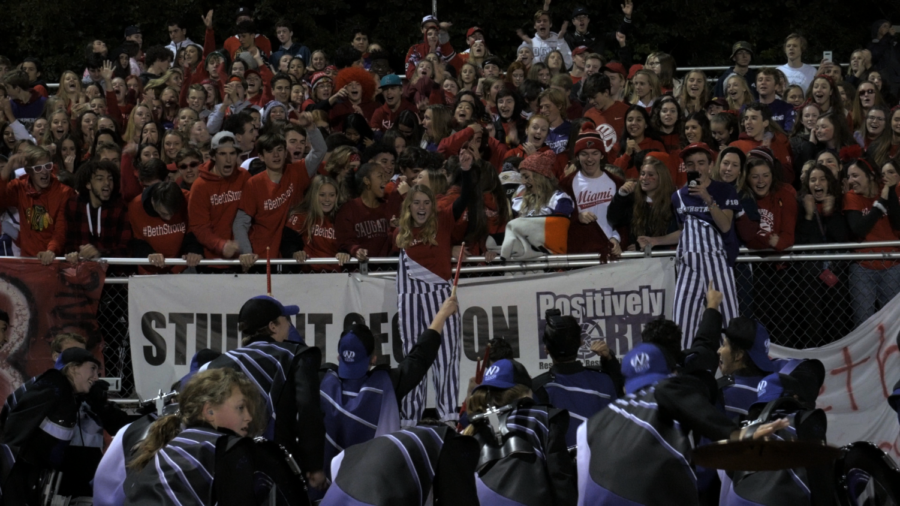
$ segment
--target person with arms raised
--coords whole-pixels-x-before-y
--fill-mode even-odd
[[[760,439],[788,425],[786,420],[743,428],[716,410],[709,400],[709,390],[699,375],[691,374],[675,375],[676,359],[665,349],[656,344],[641,343],[624,356],[622,370],[625,380],[625,397],[614,402],[579,427],[577,432],[578,506],[675,504],[698,506],[700,502],[695,471],[689,460],[693,446],[690,433],[714,440],[728,440]],[[680,329],[671,321],[658,319],[649,323],[644,332],[673,334],[671,341],[679,340]]]
[[[419,336],[431,322],[439,311],[441,301],[451,297],[451,279],[452,233],[467,207],[473,184],[470,172],[475,161],[474,146],[469,146],[459,155],[461,187],[459,195],[450,206],[439,207],[437,199],[429,187],[417,185],[410,188],[402,205],[394,238],[395,249],[400,251],[400,262],[397,275],[398,313],[401,338],[405,353],[411,353]],[[459,316],[452,315],[446,319],[443,334],[444,338],[432,374],[438,415],[442,421],[454,421],[458,418],[457,397],[459,390],[459,365],[461,349]],[[423,381],[403,400],[401,417],[405,425],[412,425],[421,417],[425,407],[427,384]]]
[[[56,256],[64,253],[67,230],[66,202],[75,194],[73,190],[59,182],[52,172],[53,166],[50,155],[45,149],[35,146],[27,146],[22,154],[13,155],[0,172],[0,208],[16,208],[19,214],[21,225],[17,242],[23,257],[37,257],[43,265],[50,265]],[[24,167],[24,175],[10,181],[13,171]]]
[[[347,331],[343,332],[338,345],[338,365],[326,364],[321,372],[322,378],[320,392],[328,441],[325,448],[325,467],[327,476],[331,479],[331,460],[345,449],[383,435],[395,432],[401,429],[400,404],[407,395],[418,387],[437,357],[446,320],[456,314],[458,309],[456,298],[452,296],[446,299],[430,325],[418,338],[415,346],[398,361],[398,366],[393,368],[388,365],[377,365],[381,357],[380,348],[382,343],[378,342],[368,327],[362,323],[353,324]]]
[[[605,341],[595,341],[596,345],[592,347],[600,358],[601,367],[584,366],[578,359],[583,343],[580,324],[573,316],[561,316],[559,310],[551,309],[545,315],[546,326],[543,337],[544,350],[551,357],[553,364],[549,371],[533,379],[534,398],[538,403],[551,405],[559,409],[565,409],[576,421],[570,424],[566,436],[566,445],[571,448],[576,445],[576,431],[579,425],[622,395],[623,381],[620,363]]]
[[[301,201],[318,167],[325,156],[326,146],[321,134],[314,124],[311,113],[302,113],[298,121],[305,128],[312,149],[304,159],[295,160],[287,152],[287,144],[284,136],[276,133],[265,134],[257,142],[257,150],[266,167],[265,171],[251,177],[243,189],[233,227],[233,233],[241,248],[241,261],[245,270],[249,269],[259,257],[266,255],[268,249],[270,255],[277,255],[280,248],[282,233],[290,207]]]

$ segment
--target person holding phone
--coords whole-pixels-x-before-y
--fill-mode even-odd
[[[712,180],[710,174],[714,153],[705,142],[688,145],[680,154],[687,173],[687,184],[672,195],[672,202],[681,231],[679,236],[676,257],[678,268],[674,313],[674,320],[683,331],[682,344],[683,349],[689,349],[705,308],[706,290],[710,283],[724,295],[722,311],[728,321],[738,315],[737,293],[733,272],[739,245],[733,224],[735,219],[743,215],[735,187],[730,184]]]

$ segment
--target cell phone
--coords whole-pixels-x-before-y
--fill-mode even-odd
[[[833,61],[833,55],[832,51],[824,51],[823,54],[823,59],[829,61]]]
[[[698,171],[688,171],[687,174],[687,183],[689,187],[693,187],[699,184],[700,175]]]

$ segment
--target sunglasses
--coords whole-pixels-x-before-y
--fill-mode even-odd
[[[182,164],[177,167],[182,170],[192,169],[198,167],[200,164],[200,162],[196,161],[185,164]]]
[[[860,90],[859,92],[859,96],[869,95],[873,95],[875,94],[875,90],[873,89],[867,89],[865,90]]]
[[[46,171],[50,171],[52,169],[53,163],[49,162],[42,165],[37,165],[25,168],[33,171],[33,172],[37,173],[41,173]]]

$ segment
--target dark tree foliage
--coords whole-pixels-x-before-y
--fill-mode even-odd
[[[113,49],[121,43],[125,26],[138,23],[143,30],[144,47],[168,43],[166,20],[180,16],[188,28],[188,37],[201,44],[203,40],[202,14],[213,7],[218,45],[233,34],[235,10],[242,5],[253,8],[261,31],[275,42],[273,24],[281,16],[293,22],[296,38],[313,49],[323,48],[330,53],[340,44],[349,43],[352,29],[359,24],[370,31],[370,39],[383,45],[393,54],[393,67],[399,71],[407,48],[421,39],[418,28],[421,17],[431,11],[431,2],[399,0],[305,0],[298,2],[263,0],[254,3],[237,0],[147,0],[112,2],[87,2],[83,0],[41,0],[26,2],[6,2],[0,12],[0,53],[19,63],[26,55],[39,57],[46,67],[44,78],[54,82],[62,70],[84,68],[84,46],[97,37]],[[785,63],[781,48],[784,37],[795,30],[804,34],[811,43],[803,61],[818,63],[824,50],[832,50],[836,61],[846,62],[853,48],[864,47],[870,38],[869,28],[874,19],[900,19],[900,2],[829,0],[761,0],[750,2],[723,0],[635,0],[634,24],[635,61],[642,61],[650,51],[663,50],[673,55],[679,66],[728,65],[731,45],[738,40],[749,40],[757,49],[755,63]],[[439,17],[454,24],[451,30],[453,46],[459,51],[465,50],[465,29],[476,24],[485,30],[490,50],[510,62],[520,42],[514,32],[519,27],[532,34],[532,14],[542,6],[539,0],[438,0]],[[551,6],[555,31],[577,5],[585,5],[591,10],[591,32],[596,33],[614,30],[621,18],[620,0],[556,0]]]

